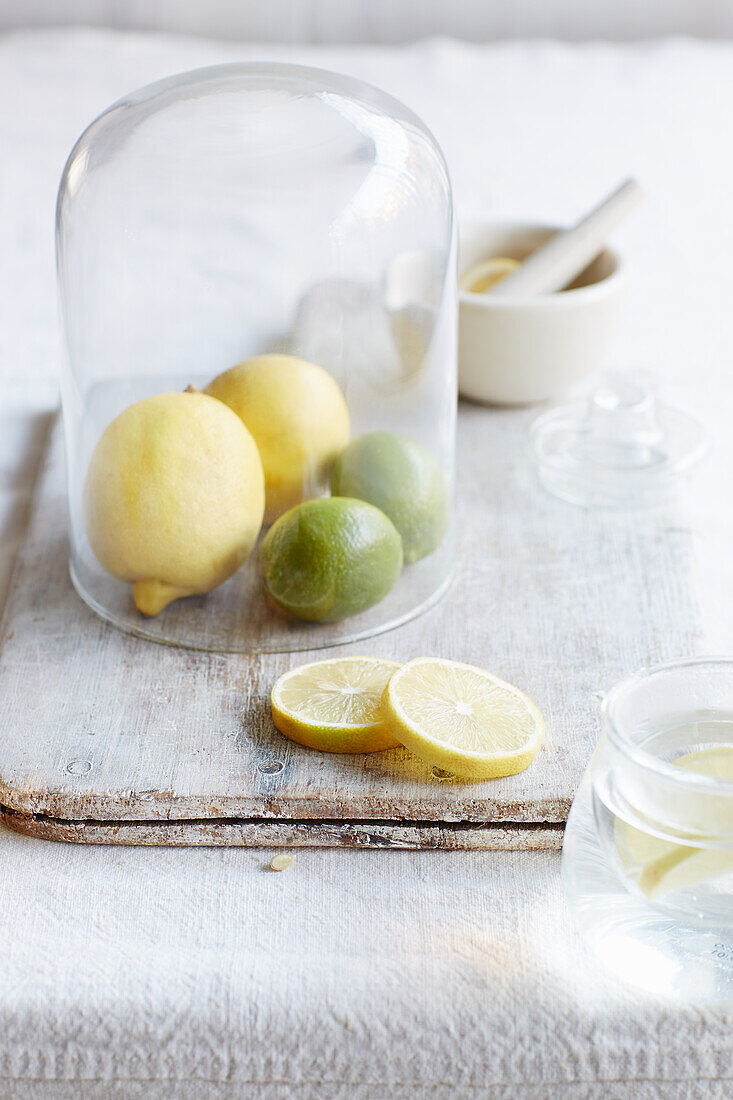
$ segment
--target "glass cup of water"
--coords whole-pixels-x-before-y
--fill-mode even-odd
[[[618,684],[602,700],[602,734],[568,822],[563,859],[563,874],[569,899],[581,924],[605,957],[629,978],[651,988],[733,1004],[733,658],[696,658],[645,670]]]

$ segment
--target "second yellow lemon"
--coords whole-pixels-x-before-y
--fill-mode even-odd
[[[236,412],[254,438],[260,453],[265,475],[266,497],[266,522],[271,522],[280,514],[304,500],[320,495],[325,488],[332,464],[348,442],[350,427],[348,410],[342,393],[332,376],[319,366],[289,355],[267,354],[249,359],[226,371],[211,382],[205,392],[223,402]]]

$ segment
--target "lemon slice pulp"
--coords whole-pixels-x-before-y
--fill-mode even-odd
[[[274,685],[271,696],[272,717],[276,728],[287,737],[306,747],[328,752],[354,753],[371,752],[396,747],[399,743],[386,728],[381,715],[380,702],[386,684],[399,665],[394,661],[365,657],[342,657],[308,664],[285,673]]]
[[[520,261],[507,257],[497,257],[475,264],[464,273],[459,280],[459,288],[463,291],[479,294],[487,292],[499,281],[517,269],[520,265]]]
[[[389,680],[382,699],[382,708],[385,724],[398,741],[427,763],[460,777],[486,779],[511,775],[526,769],[537,753],[543,738],[543,720],[535,705],[515,687],[478,668],[446,659],[420,658],[403,665]]]

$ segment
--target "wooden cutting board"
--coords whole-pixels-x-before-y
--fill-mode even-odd
[[[11,827],[36,836],[93,843],[394,846],[399,847],[558,847],[571,801],[599,732],[595,693],[640,666],[697,652],[700,622],[692,585],[693,535],[670,510],[645,513],[590,512],[556,500],[539,486],[527,445],[527,412],[493,411],[466,404],[459,415],[457,527],[458,558],[455,582],[438,607],[397,630],[360,644],[310,653],[247,656],[209,654],[170,648],[124,634],[97,619],[78,598],[68,579],[62,437],[57,425],[39,480],[27,540],[22,548],[2,628],[0,687],[3,745],[0,754],[0,814]],[[521,687],[538,705],[546,718],[547,740],[530,770],[506,779],[474,784],[444,779],[403,750],[359,756],[323,755],[292,744],[274,729],[269,712],[269,691],[280,672],[305,661],[352,651],[403,660],[426,653],[478,664]]]

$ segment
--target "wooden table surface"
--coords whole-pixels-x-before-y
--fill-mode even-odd
[[[212,654],[167,647],[124,634],[97,619],[75,594],[68,576],[61,430],[57,426],[39,481],[34,511],[8,605],[0,671],[0,716],[7,736],[0,766],[0,799],[10,825],[30,833],[84,841],[125,843],[322,844],[469,847],[559,847],[563,822],[599,731],[595,695],[628,671],[669,657],[695,653],[699,623],[691,582],[693,539],[672,506],[642,513],[591,512],[552,498],[539,484],[527,439],[528,413],[463,405],[459,415],[456,579],[438,606],[399,629],[356,645],[296,654]],[[477,664],[516,684],[537,702],[546,720],[547,740],[532,767],[517,776],[486,782],[448,781],[404,750],[349,756],[313,752],[290,742],[273,728],[268,695],[277,676],[294,665],[334,653],[353,651],[403,660],[426,653]]]

